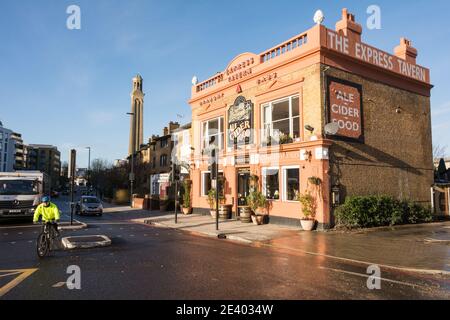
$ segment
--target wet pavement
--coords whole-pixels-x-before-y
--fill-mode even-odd
[[[366,264],[376,264],[396,268],[433,274],[438,273],[450,274],[450,222],[389,227],[348,232],[337,231],[319,232],[307,232],[301,231],[294,227],[288,227],[270,224],[258,226],[231,220],[220,222],[220,231],[215,231],[215,221],[211,216],[193,215],[179,215],[178,225],[174,223],[174,214],[167,213],[152,212],[149,217],[135,220],[139,222],[145,222],[161,227],[174,228],[205,236],[216,237],[220,234],[226,235],[226,239],[262,246],[298,251],[308,254],[328,256],[328,257],[343,260],[349,260]]]

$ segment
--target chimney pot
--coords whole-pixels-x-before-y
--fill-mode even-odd
[[[396,56],[407,61],[408,62],[414,64],[416,64],[416,60],[418,53],[416,49],[412,47],[412,42],[408,39],[403,37],[400,39],[400,43],[396,48],[395,46],[394,52]]]
[[[353,14],[349,13],[347,8],[342,9],[342,19],[336,23],[336,32],[341,33],[342,33],[347,37],[351,38],[357,42],[361,42],[362,26],[355,21],[355,17]]]

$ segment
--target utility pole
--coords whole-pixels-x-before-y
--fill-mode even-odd
[[[211,169],[210,167],[211,174],[211,178],[214,182],[215,193],[216,215],[216,230],[219,230],[219,194],[218,173],[218,151],[214,144],[215,140],[215,136],[210,137],[210,145],[209,143],[210,151],[210,157]]]
[[[87,150],[88,148],[88,173],[87,171],[88,177],[88,182],[90,188],[91,186],[91,181],[90,177],[91,177],[90,171],[91,155],[91,147],[86,147]]]
[[[73,149],[70,152],[70,159],[69,170],[71,190],[71,201],[70,205],[71,211],[71,215],[70,224],[73,225],[73,221],[74,201],[74,182],[76,171],[76,151],[77,150]]]
[[[175,217],[175,224],[177,224],[178,220],[178,211],[177,207],[178,197],[178,187],[179,173],[176,163],[175,165],[175,161],[172,161],[172,183],[175,183],[175,192],[174,190],[175,196],[175,211],[174,209]]]
[[[133,145],[131,156],[131,170],[129,178],[130,182],[130,207],[133,207],[133,193],[134,175],[134,156],[135,150],[134,150],[136,142],[136,135],[134,131],[133,133],[133,142],[132,147]],[[132,116],[133,125],[135,122],[135,113],[126,113],[131,116]]]

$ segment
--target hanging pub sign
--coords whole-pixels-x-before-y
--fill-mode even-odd
[[[249,100],[242,96],[239,96],[235,101],[233,105],[229,108],[228,113],[228,142],[230,146],[233,145],[251,144],[253,141],[253,103]]]
[[[336,78],[328,77],[327,85],[328,83],[328,112],[329,122],[337,123],[339,129],[334,136],[345,140],[352,140],[362,142],[364,142],[363,121],[362,94],[362,88],[360,85]]]

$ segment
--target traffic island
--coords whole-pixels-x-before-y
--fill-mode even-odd
[[[62,240],[62,244],[65,249],[84,249],[100,247],[105,247],[111,245],[111,240],[107,236],[101,235],[87,235],[85,236],[76,236],[64,237]]]

